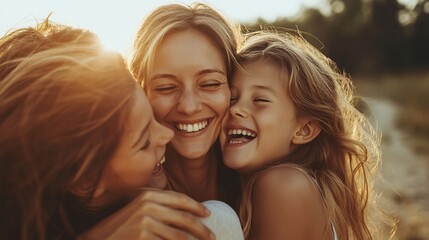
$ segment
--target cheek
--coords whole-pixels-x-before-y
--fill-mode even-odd
[[[229,89],[223,89],[225,90],[221,90],[213,92],[208,93],[204,93],[200,95],[209,106],[213,109],[220,115],[222,116],[226,114],[227,110],[229,109],[230,97],[230,93]]]
[[[129,184],[135,184],[138,186],[149,186],[152,177],[152,173],[154,169],[156,164],[156,160],[154,158],[154,154],[151,153],[147,154],[142,153],[134,156],[133,160],[132,158],[134,164],[130,164],[127,168],[128,170],[124,173],[128,173],[124,175],[130,178],[130,181],[134,182]]]
[[[271,142],[280,142],[283,144],[287,143],[291,132],[290,127],[293,123],[291,119],[287,116],[280,114],[276,114],[276,110],[272,109],[266,109],[258,111],[256,110],[253,115],[259,129],[260,133],[265,136],[269,136]]]
[[[173,109],[176,104],[176,99],[172,96],[152,96],[149,100],[151,107],[152,107],[155,118],[159,121],[161,121],[164,116]]]

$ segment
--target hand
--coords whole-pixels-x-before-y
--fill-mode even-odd
[[[183,194],[171,191],[151,189],[145,189],[137,198],[120,210],[102,221],[91,229],[80,236],[79,239],[106,239],[110,240],[125,239],[173,239],[178,240],[182,239],[187,240],[191,235],[195,238],[205,240],[210,239],[214,239],[214,235],[210,231],[201,221],[198,217],[206,217],[210,214],[206,208],[198,202]]]

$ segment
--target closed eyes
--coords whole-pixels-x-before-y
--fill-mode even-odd
[[[160,86],[153,88],[155,91],[162,93],[168,93],[174,91],[177,87],[174,85],[162,85],[164,86]]]
[[[215,89],[219,87],[224,84],[224,83],[216,81],[214,82],[207,82],[200,85],[200,87],[204,88],[205,89]]]
[[[146,140],[144,144],[140,149],[140,150],[144,150],[148,148],[150,145],[150,141],[148,140],[150,139]]]
[[[260,102],[272,102],[270,100],[263,98],[257,98],[253,101]]]

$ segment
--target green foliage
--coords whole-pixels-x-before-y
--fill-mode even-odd
[[[326,16],[317,9],[309,8],[303,11],[297,19],[280,18],[273,22],[267,22],[259,18],[256,23],[244,26],[250,31],[259,30],[262,28],[275,29],[282,31],[299,31],[304,37],[337,63],[340,68],[352,73],[400,72],[410,70],[417,70],[429,67],[429,13],[428,9],[429,0],[420,0],[414,9],[408,9],[394,0],[327,0],[331,5],[332,12]],[[399,22],[400,16],[415,16],[411,22]]]

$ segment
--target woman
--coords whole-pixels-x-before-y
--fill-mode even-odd
[[[0,40],[0,149],[0,212],[1,216],[0,235],[7,239],[74,239],[114,212],[116,218],[106,223],[109,228],[94,228],[80,236],[86,239],[187,239],[188,232],[201,239],[209,239],[210,232],[197,217],[203,217],[208,215],[204,207],[182,194],[153,190],[144,190],[143,187],[165,188],[166,178],[162,170],[164,159],[165,145],[173,136],[172,131],[162,126],[154,119],[151,107],[144,93],[128,71],[123,59],[118,54],[102,51],[94,35],[84,31],[51,24],[47,20],[35,28],[20,29],[5,36]]]
[[[239,179],[236,173],[229,170],[223,165],[218,141],[221,125],[229,105],[230,94],[228,83],[235,61],[238,31],[215,10],[204,4],[197,3],[190,6],[185,6],[176,4],[161,6],[150,14],[143,22],[135,39],[133,53],[130,64],[132,73],[144,88],[154,112],[155,118],[163,125],[174,131],[174,136],[171,143],[167,144],[165,169],[169,178],[169,187],[173,190],[186,194],[199,201],[203,201],[213,199],[222,200],[235,208],[240,197]]]

